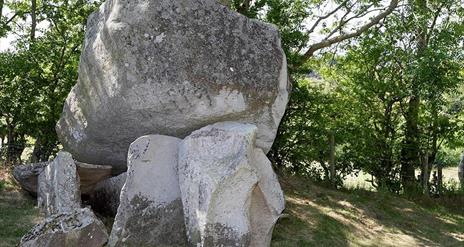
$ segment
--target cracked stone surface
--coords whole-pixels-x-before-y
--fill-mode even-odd
[[[255,147],[257,127],[253,125],[230,122],[224,122],[211,125],[194,132],[182,141],[179,148],[179,180],[186,222],[189,243],[194,246],[269,246],[272,235],[273,227],[284,208],[284,198],[276,176],[269,161],[262,150]]]
[[[110,165],[125,171],[128,146],[138,137],[150,134],[158,134],[184,138],[193,131],[217,122],[232,121],[257,125],[255,145],[267,152],[271,147],[288,100],[288,81],[286,60],[277,29],[272,25],[249,19],[231,10],[214,0],[141,0],[137,1],[107,0],[98,10],[89,17],[79,68],[79,80],[68,96],[57,129],[61,143],[77,160],[92,164]]]
[[[47,216],[58,213],[68,212],[81,207],[80,184],[75,163],[70,153],[60,151],[54,160],[48,164],[38,177],[38,206]]]
[[[87,207],[82,209],[77,209],[52,215],[48,217],[42,222],[33,227],[27,234],[22,237],[19,246],[22,247],[56,247],[71,246],[101,247],[107,242],[108,236],[105,226]]]
[[[180,139],[172,137],[157,135],[140,137],[130,145],[128,159],[128,168],[126,181],[121,191],[120,202],[115,219],[108,246],[186,246],[187,240],[185,230],[184,217],[177,174],[178,146]]]

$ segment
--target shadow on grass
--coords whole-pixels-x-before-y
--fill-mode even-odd
[[[443,207],[428,205],[424,207],[414,202],[389,194],[359,190],[351,191],[337,191],[316,186],[293,179],[282,179],[282,184],[287,196],[287,207],[285,212],[288,216],[280,220],[275,229],[272,246],[373,246],[464,246],[464,217],[462,213],[451,212]]]
[[[346,231],[350,230],[342,223],[330,217],[323,214],[314,208],[310,208],[304,209],[300,206],[289,202],[286,207],[290,209],[289,211],[301,211],[303,210],[307,211],[303,217],[311,217],[314,224],[312,224],[307,221],[301,219],[302,215],[298,216],[293,212],[289,215],[279,220],[279,222],[276,226],[272,241],[272,246],[296,246],[300,247],[309,246],[349,246],[348,240],[346,238]]]

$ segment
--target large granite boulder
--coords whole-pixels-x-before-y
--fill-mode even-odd
[[[37,225],[24,236],[23,236],[19,245],[21,247],[61,247],[65,246],[70,247],[79,247],[83,246],[88,247],[102,247],[107,242],[108,236],[104,225],[89,209],[85,208],[83,209],[77,209],[52,215]]]
[[[40,209],[48,216],[54,214],[71,211],[81,207],[81,200],[79,186],[79,178],[77,174],[76,166],[72,157],[68,152],[60,151],[55,158],[40,174],[38,178],[38,204]]]
[[[98,183],[91,194],[88,202],[94,211],[106,216],[114,217],[116,214],[119,206],[120,200],[120,194],[123,186],[126,180],[126,172],[116,176],[112,177],[104,180]]]
[[[151,134],[167,135],[183,138],[195,130],[207,125],[223,121],[232,121],[255,124],[258,128],[256,145],[266,152],[270,149],[288,100],[288,85],[286,58],[281,46],[280,37],[276,27],[246,17],[228,9],[216,0],[168,0],[134,1],[108,0],[89,18],[80,62],[78,82],[68,95],[57,130],[61,143],[78,160],[86,163],[112,165],[121,170],[125,170],[127,151],[130,143],[140,136]]]
[[[30,164],[15,166],[13,172],[13,176],[17,182],[18,182],[22,189],[26,191],[32,195],[35,196],[37,195],[38,177],[39,175],[45,168],[49,163],[50,162],[41,162],[43,163],[38,163]]]
[[[109,246],[186,246],[187,241],[182,203],[177,173],[178,145],[181,140],[173,137],[153,135],[141,137],[131,144],[129,149],[127,178],[121,193],[119,206],[109,241]]]

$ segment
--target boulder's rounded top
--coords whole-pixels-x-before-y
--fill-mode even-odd
[[[168,135],[183,138],[195,130],[213,123],[225,121],[235,121],[254,124],[258,126],[258,145],[265,150],[270,149],[287,102],[287,74],[285,56],[280,45],[280,36],[275,27],[243,16],[212,0],[198,0],[182,1],[178,0],[134,1],[108,0],[89,19],[79,69],[79,80],[67,98],[62,117],[57,126],[57,132],[62,143],[79,161],[125,167],[128,147],[139,136],[154,134]]]

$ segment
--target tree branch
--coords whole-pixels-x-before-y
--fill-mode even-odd
[[[4,4],[4,0],[0,0],[0,20],[1,20],[3,16],[2,13],[3,8]]]
[[[398,5],[399,0],[391,0],[391,1],[387,9],[373,18],[367,23],[355,31],[350,33],[342,34],[333,38],[328,39],[314,44],[309,47],[307,51],[303,56],[304,60],[307,60],[313,56],[315,52],[319,50],[330,46],[336,43],[338,43],[360,35],[367,30],[373,26],[377,24],[383,19],[393,12]]]
[[[439,17],[443,7],[444,7],[445,3],[444,1],[438,8],[434,14],[434,17],[431,26],[429,28],[426,39],[428,43],[434,28],[437,23],[438,17]]]
[[[346,3],[350,0],[345,0],[333,10],[325,15],[318,18],[311,28],[308,31],[308,33],[312,33],[322,20],[326,19],[335,13],[339,10],[344,6],[346,5]]]
[[[7,20],[4,24],[7,25],[13,21],[19,14],[20,13],[15,13],[14,15]]]

